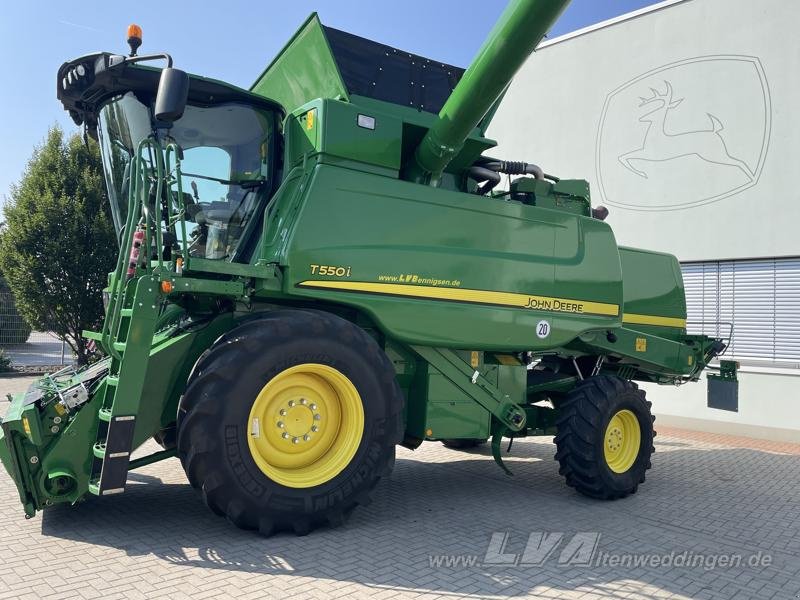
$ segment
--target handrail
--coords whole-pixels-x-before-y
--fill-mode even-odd
[[[137,149],[137,153],[131,165],[130,181],[128,193],[128,203],[126,220],[123,237],[120,243],[120,250],[116,267],[112,279],[108,305],[101,335],[101,343],[106,353],[120,360],[120,355],[113,345],[112,335],[117,317],[122,313],[116,308],[122,301],[121,294],[123,275],[132,245],[137,214],[137,205],[140,171],[140,157],[143,141]]]
[[[173,213],[172,198],[168,196],[167,209],[167,226],[171,225],[176,217],[181,219],[183,254],[186,258],[185,212],[180,179],[180,147],[171,141],[165,151],[156,136],[150,136],[140,142],[132,162],[128,200],[128,209],[124,233],[116,267],[112,277],[109,302],[101,336],[101,344],[106,353],[119,360],[123,355],[114,347],[124,305],[129,279],[126,275],[128,263],[136,229],[141,224],[144,229],[144,239],[140,250],[147,254],[147,260],[143,261],[145,272],[153,272],[149,254],[154,242],[157,249],[157,271],[164,269],[161,201],[165,193],[164,184],[168,173],[171,179],[173,169],[168,168],[170,155],[175,154],[175,172],[178,184],[180,212]],[[153,178],[155,176],[155,193],[151,207],[150,201]],[[168,195],[172,193],[170,184],[165,190]]]
[[[183,268],[188,269],[190,258],[188,248],[185,217],[186,211],[182,186],[181,165],[181,160],[182,150],[174,141],[167,144],[164,154],[165,171],[169,179],[167,187],[168,200],[167,204],[170,223],[172,225],[174,217],[180,217],[181,237],[181,254],[183,261]],[[172,210],[173,206],[179,206],[179,214],[173,215]],[[177,194],[177,201],[173,204],[172,193]],[[177,183],[177,192],[173,192],[173,183]],[[173,155],[175,163],[173,168],[170,160]]]

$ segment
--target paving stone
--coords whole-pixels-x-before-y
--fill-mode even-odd
[[[0,479],[0,598],[237,598],[377,598],[381,599],[490,598],[604,598],[691,599],[770,598],[794,600],[800,591],[800,446],[660,427],[652,469],[636,495],[614,502],[598,502],[581,496],[565,486],[552,457],[555,450],[549,437],[516,440],[507,461],[515,476],[509,478],[496,467],[487,447],[461,453],[430,442],[413,452],[400,448],[394,473],[378,485],[372,506],[358,509],[345,527],[321,530],[304,537],[282,534],[266,539],[239,530],[209,512],[189,486],[177,460],[172,459],[132,472],[129,489],[124,495],[89,500],[75,507],[57,506],[24,521],[14,486],[3,473]],[[507,535],[504,551],[520,557],[532,533],[562,536],[551,555],[539,564],[485,564],[492,535]],[[599,536],[588,565],[561,565],[562,552],[579,531]],[[741,565],[721,567],[720,558],[742,555]],[[747,563],[752,556],[770,556],[769,566]],[[699,561],[696,565],[675,563],[681,555]]]

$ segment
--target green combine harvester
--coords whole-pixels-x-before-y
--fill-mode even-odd
[[[634,381],[673,385],[693,381],[726,346],[725,340],[687,333],[685,297],[679,263],[672,255],[618,246],[602,207],[591,208],[588,182],[548,176],[535,164],[495,157],[485,132],[508,84],[568,2],[563,0],[512,0],[467,71],[324,26],[313,14],[248,90],[177,70],[168,54],[137,55],[142,30],[129,28],[130,56],[99,52],[67,62],[58,70],[57,95],[74,120],[99,141],[121,252],[105,293],[106,318],[101,332],[86,332],[108,357],[86,368],[55,372],[13,399],[1,427],[0,458],[16,485],[27,518],[50,505],[124,493],[129,471],[176,455],[208,508],[242,528],[305,534],[316,526],[342,523],[392,468],[397,444],[413,449],[428,440],[461,450],[488,442],[500,467],[502,438],[555,434],[556,458],[568,485],[593,498],[616,499],[634,493],[650,467],[654,433],[650,405]],[[164,450],[132,458],[131,453],[154,437]],[[539,115],[520,115],[520,126],[532,126]],[[509,190],[495,189],[507,175]]]

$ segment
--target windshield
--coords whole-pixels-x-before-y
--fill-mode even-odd
[[[213,259],[233,258],[236,254],[246,228],[259,209],[269,188],[270,166],[274,116],[270,111],[258,109],[244,103],[226,103],[212,106],[187,106],[183,116],[174,123],[168,134],[182,149],[184,154],[181,166],[187,235],[190,255]],[[115,224],[119,233],[126,219],[132,159],[140,142],[152,133],[150,110],[130,92],[109,102],[100,110],[98,130],[107,185]],[[182,231],[178,226],[174,234],[181,241]]]
[[[111,203],[111,208],[116,230],[120,231],[125,222],[126,217],[132,158],[140,141],[146,138],[151,132],[151,121],[148,108],[139,102],[131,92],[106,105],[100,112],[98,134],[101,145],[101,153],[108,192]]]

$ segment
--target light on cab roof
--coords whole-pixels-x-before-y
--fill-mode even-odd
[[[130,57],[136,56],[137,49],[142,45],[142,29],[139,25],[133,24],[129,24],[127,31],[127,41],[131,49]]]

